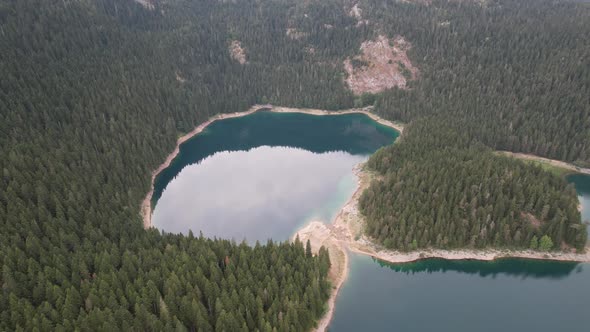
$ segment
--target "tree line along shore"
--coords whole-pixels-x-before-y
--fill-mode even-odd
[[[420,160],[405,156],[397,162],[384,151],[372,161],[392,188],[373,187],[385,196],[365,198],[364,206],[376,225],[388,225],[382,233],[372,230],[384,245],[421,247],[438,241],[433,233],[424,234],[427,202],[419,200],[408,210],[385,204],[395,189],[394,178],[416,183],[423,191],[415,195],[442,198],[431,185],[454,164],[465,164],[463,172],[490,159],[491,168],[482,167],[473,174],[507,180],[511,170],[530,177],[536,170],[491,158],[478,144],[491,149],[533,154],[586,167],[590,161],[589,68],[582,59],[587,58],[590,11],[584,4],[543,0],[467,2],[435,1],[427,5],[419,2],[358,2],[362,19],[349,15],[354,3],[346,1],[303,2],[291,0],[248,2],[149,1],[149,7],[132,0],[75,1],[30,0],[6,2],[0,8],[0,73],[0,230],[0,279],[3,294],[0,298],[0,330],[158,330],[187,329],[310,330],[321,316],[331,289],[326,287],[328,258],[306,255],[305,245],[269,243],[247,248],[227,240],[168,234],[152,229],[145,230],[138,206],[150,189],[152,173],[175,147],[179,133],[186,133],[216,114],[229,114],[259,103],[334,110],[374,105],[374,113],[384,119],[412,124],[422,119],[467,136],[468,146],[454,146],[447,133],[432,139],[450,144],[429,151],[445,155],[440,172],[424,169],[419,162],[439,167],[423,154]],[[459,184],[468,190],[468,198],[450,196],[457,205],[442,209],[440,216],[450,228],[457,222],[469,224],[460,237],[442,236],[440,245],[499,243],[523,247],[546,235],[552,238],[554,248],[577,248],[581,242],[572,209],[574,202],[563,181],[541,174],[540,187],[489,183],[482,178],[466,178]],[[345,82],[343,62],[360,54],[360,46],[382,34],[390,39],[400,36],[412,46],[406,53],[418,74],[406,83],[405,89],[392,89],[376,95],[354,95]],[[380,216],[387,209],[416,221],[414,228],[406,224],[403,238],[391,231],[403,226]],[[237,39],[246,61],[233,60],[228,49]],[[435,178],[422,184],[406,170],[415,166],[420,174]],[[490,210],[490,196],[506,202],[504,209]],[[564,193],[545,209],[548,195]],[[457,191],[450,183],[440,183],[451,196]],[[486,215],[503,216],[506,222],[493,220]],[[400,141],[411,140],[408,127]],[[400,150],[424,145],[417,141]],[[451,218],[455,213],[464,219],[455,222]]]

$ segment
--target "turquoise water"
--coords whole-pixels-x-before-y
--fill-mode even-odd
[[[431,259],[405,264],[389,264],[356,254],[351,254],[349,278],[343,286],[336,302],[336,309],[329,331],[495,331],[590,331],[590,264],[513,259],[504,259],[493,262],[469,261],[455,261]],[[583,203],[583,219],[590,220],[590,176],[568,176],[569,181],[574,183]]]
[[[586,222],[590,222],[590,175],[580,174],[575,174],[567,177],[568,181],[574,184],[580,201],[583,207],[582,212],[582,221]],[[587,228],[590,235],[590,227]]]
[[[205,236],[246,240],[251,243],[271,238],[277,241],[286,240],[301,226],[312,219],[330,222],[355,189],[355,178],[351,170],[380,147],[392,143],[399,134],[394,130],[381,125],[362,114],[352,114],[333,116],[317,116],[294,113],[257,112],[249,116],[214,122],[203,132],[181,145],[179,155],[156,179],[153,200],[155,206],[152,217],[153,225],[167,232],[186,233],[191,229],[196,235],[201,230]]]

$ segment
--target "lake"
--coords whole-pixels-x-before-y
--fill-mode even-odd
[[[154,187],[152,221],[155,227],[173,233],[203,232],[205,236],[246,240],[250,243],[272,239],[276,241],[287,240],[299,228],[311,220],[331,221],[352,194],[356,187],[356,179],[352,171],[354,166],[366,160],[368,156],[381,147],[392,143],[398,135],[397,131],[379,124],[363,114],[329,115],[319,116],[297,113],[278,113],[260,111],[248,116],[217,121],[208,126],[206,130],[182,144],[178,155],[169,166],[157,176]]]

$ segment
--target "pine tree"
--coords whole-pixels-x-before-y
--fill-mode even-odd
[[[553,242],[549,236],[545,235],[540,239],[539,245],[539,249],[543,251],[548,251],[552,249],[553,247]]]
[[[539,243],[538,245],[538,240],[536,235],[534,235],[531,240],[529,248],[533,250],[537,250]]]

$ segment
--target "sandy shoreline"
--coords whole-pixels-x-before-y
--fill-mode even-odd
[[[331,264],[330,271],[328,277],[333,287],[327,303],[327,310],[323,317],[319,320],[315,331],[325,331],[331,321],[334,312],[336,299],[341,288],[348,275],[348,255],[345,250],[339,242],[333,235],[333,231],[332,226],[319,221],[312,221],[294,235],[292,241],[298,236],[304,244],[309,240],[313,251],[316,255],[321,246],[328,247]]]
[[[393,122],[383,119],[376,115],[370,112],[371,107],[346,109],[338,111],[331,111],[316,109],[305,109],[291,108],[269,105],[254,105],[246,111],[233,113],[219,114],[200,124],[190,132],[182,136],[178,139],[175,147],[172,153],[168,155],[164,162],[156,169],[152,173],[150,190],[142,202],[140,212],[143,220],[144,228],[147,229],[152,227],[152,208],[151,203],[155,181],[158,174],[163,170],[168,167],[174,158],[178,155],[180,145],[201,132],[212,123],[219,120],[241,117],[251,114],[262,109],[268,109],[273,112],[280,113],[302,113],[320,116],[325,115],[340,115],[356,113],[361,113],[366,115],[375,121],[381,124],[395,129],[401,133],[404,127],[402,124]]]
[[[271,111],[279,113],[300,113],[316,115],[320,116],[325,115],[339,115],[357,113],[361,113],[366,115],[376,122],[383,125],[390,127],[402,133],[404,129],[404,125],[400,123],[386,120],[371,112],[372,107],[359,108],[355,108],[335,111],[331,111],[315,109],[293,108],[274,106]]]

